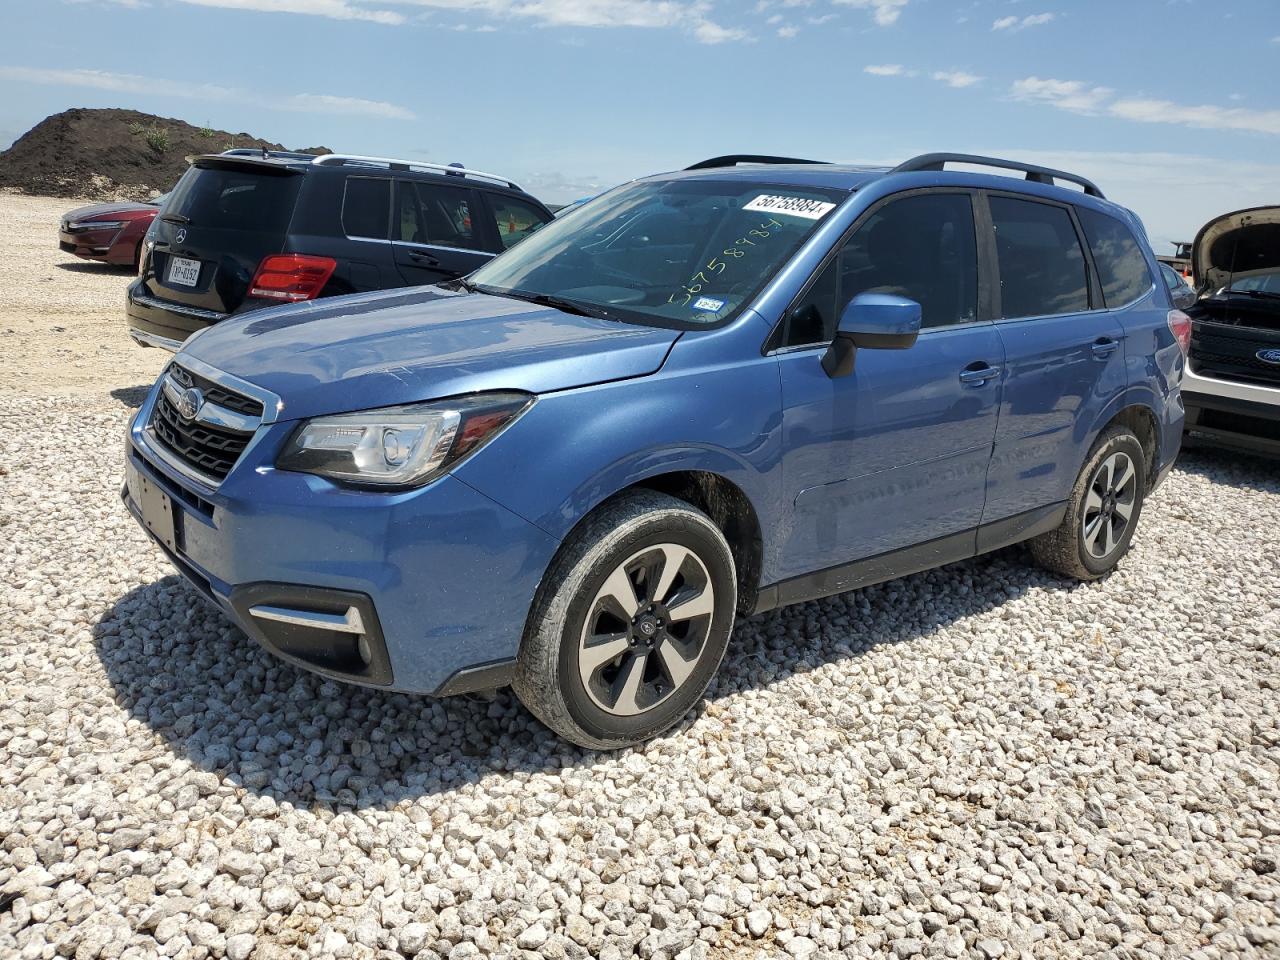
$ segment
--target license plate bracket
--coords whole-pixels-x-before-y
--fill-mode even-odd
[[[131,467],[129,471],[128,485],[131,496],[137,506],[144,526],[168,549],[176,552],[176,525],[174,508],[171,497],[161,488],[146,477],[139,471]]]
[[[187,258],[172,256],[169,262],[168,279],[169,283],[190,287],[194,287],[198,284],[201,265],[201,261]]]

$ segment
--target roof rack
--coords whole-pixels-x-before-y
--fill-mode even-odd
[[[295,151],[273,150],[262,148],[232,148],[222,152],[220,156],[236,156],[260,159],[303,160],[310,162],[315,158],[315,154],[306,153]]]
[[[1085,194],[1105,200],[1104,194],[1093,182],[1081,176],[1064,171],[1003,159],[975,155],[948,153],[931,153],[915,157],[897,166],[892,172],[943,171],[947,163],[961,163],[1013,170],[1025,173],[1027,181],[1052,185],[1055,179],[1067,181],[1083,187]]]
[[[726,155],[705,160],[684,169],[688,171],[736,166],[743,164],[765,164],[769,165],[780,164],[822,164],[827,162],[804,159],[761,155]]]
[[[486,179],[523,192],[518,184],[506,177],[468,168],[462,165],[447,165],[410,160],[345,154],[325,154],[312,159],[312,163],[318,166],[332,165],[385,166],[393,170],[419,170],[444,173],[448,175]]]

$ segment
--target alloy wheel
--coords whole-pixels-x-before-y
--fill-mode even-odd
[[[1082,531],[1085,548],[1095,559],[1103,559],[1111,555],[1121,543],[1132,519],[1137,497],[1137,471],[1128,453],[1117,452],[1106,459],[1099,467],[1088,485],[1082,517]]]
[[[674,543],[663,543],[640,550],[614,569],[598,590],[583,625],[578,652],[579,671],[584,688],[597,707],[615,716],[634,716],[656,707],[680,689],[694,672],[705,649],[715,610],[715,594],[707,567],[691,549]]]

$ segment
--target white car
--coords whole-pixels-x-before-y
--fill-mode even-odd
[[[1213,219],[1199,231],[1192,250],[1193,280],[1198,297],[1196,305],[1184,308],[1194,321],[1189,360],[1182,387],[1188,431],[1222,445],[1280,456],[1280,205],[1236,211]]]

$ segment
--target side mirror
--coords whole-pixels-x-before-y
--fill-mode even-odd
[[[863,293],[853,298],[842,314],[836,335],[822,361],[823,370],[832,378],[847,376],[853,371],[857,349],[907,349],[914,345],[921,329],[922,309],[919,303],[905,298],[885,294]]]

